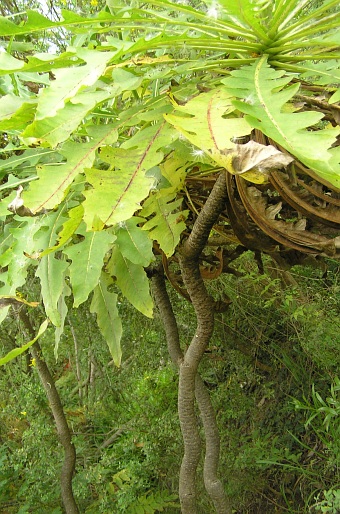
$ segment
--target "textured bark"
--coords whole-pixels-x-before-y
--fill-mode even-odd
[[[66,514],[80,514],[74,497],[72,487],[72,481],[75,468],[76,456],[76,451],[71,439],[71,433],[66,419],[61,401],[53,379],[49,370],[42,356],[42,352],[39,344],[37,341],[31,348],[31,352],[36,364],[40,379],[46,393],[55,422],[59,439],[64,449],[64,460],[60,479],[62,499]],[[19,313],[20,318],[29,334],[33,338],[35,333],[27,314],[21,309]]]
[[[170,355],[174,363],[178,366],[180,371],[179,394],[179,414],[184,444],[184,455],[181,467],[179,488],[182,512],[192,514],[197,512],[196,483],[196,472],[201,453],[201,438],[198,430],[195,411],[195,396],[199,408],[205,434],[206,444],[204,466],[204,481],[206,489],[214,504],[216,512],[220,514],[231,514],[231,508],[225,496],[222,484],[217,475],[220,447],[219,433],[214,412],[208,391],[197,372],[198,366],[211,337],[214,325],[214,301],[207,292],[200,274],[198,259],[204,247],[212,227],[224,207],[226,192],[224,177],[220,176],[206,204],[196,222],[189,238],[184,245],[180,261],[184,280],[194,306],[197,318],[197,328],[193,339],[185,355],[181,351],[177,324],[167,292],[163,274],[158,272],[153,278],[153,287],[155,299],[164,325]]]
[[[179,391],[178,406],[179,416],[184,445],[184,454],[181,466],[179,492],[182,510],[183,514],[193,514],[197,513],[196,482],[196,472],[200,456],[201,441],[196,421],[195,408],[195,384],[198,367],[212,335],[214,326],[214,301],[207,291],[199,270],[199,258],[207,242],[210,232],[220,213],[224,210],[227,198],[227,193],[224,174],[220,174],[205,204],[195,222],[191,233],[181,249],[179,260],[183,279],[194,308],[197,320],[197,326],[195,334],[180,365],[179,376]]]
[[[225,494],[222,482],[218,476],[218,470],[220,451],[220,438],[214,410],[209,393],[199,374],[196,377],[195,391],[196,399],[200,411],[200,415],[203,425],[205,436],[204,482],[205,487],[214,505],[217,514],[232,514],[231,503]]]

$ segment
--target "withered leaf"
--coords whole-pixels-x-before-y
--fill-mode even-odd
[[[231,161],[231,165],[227,170],[233,174],[240,175],[251,182],[260,184],[268,182],[268,176],[271,170],[276,170],[287,166],[294,160],[291,156],[280,151],[272,145],[263,145],[251,140],[245,144],[237,144],[233,150],[229,151],[232,157]]]

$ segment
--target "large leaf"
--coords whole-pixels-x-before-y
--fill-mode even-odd
[[[125,257],[117,246],[114,246],[110,260],[108,264],[108,270],[112,276],[116,277],[116,282],[124,295],[133,306],[145,315],[152,318],[153,304],[149,289],[149,282],[145,272],[143,266],[139,265],[133,263]]]
[[[72,262],[69,269],[72,288],[74,299],[74,306],[77,307],[82,303],[86,301],[90,293],[98,283],[101,273],[104,257],[112,245],[116,237],[107,231],[98,231],[94,232],[82,232],[83,240],[79,243],[71,246],[63,251]]]
[[[98,284],[95,289],[90,309],[91,313],[96,313],[97,317],[97,322],[101,333],[106,341],[115,364],[119,367],[121,360],[121,349],[120,342],[122,334],[122,326],[116,304],[117,304],[117,294],[107,290],[112,283],[112,280],[110,276],[105,273],[102,273]]]
[[[186,139],[199,148],[220,166],[226,167],[227,159],[225,151],[235,146],[234,140],[239,137],[244,136],[250,133],[251,129],[250,125],[242,118],[234,117],[235,108],[232,103],[233,96],[224,89],[218,88],[207,93],[203,93],[190,100],[184,105],[179,105],[173,97],[172,101],[175,107],[175,114],[166,114],[165,119],[184,135]]]
[[[223,80],[229,92],[242,100],[234,101],[234,105],[242,112],[246,114],[246,120],[252,126],[258,129],[275,141],[322,177],[338,187],[340,186],[340,174],[339,170],[340,154],[339,147],[331,148],[340,132],[340,128],[318,128],[318,124],[323,117],[323,113],[311,112],[292,113],[284,110],[285,104],[290,101],[299,88],[299,84],[284,88],[292,78],[284,76],[284,72],[275,70],[267,64],[267,59],[264,55],[254,65],[246,66],[231,72],[231,77]],[[313,125],[315,130],[306,130]]]
[[[154,175],[146,173],[161,162],[164,154],[160,149],[170,143],[173,137],[175,137],[173,129],[163,122],[149,127],[141,131],[120,148],[105,147],[101,151],[100,158],[111,166],[107,169],[100,169],[94,168],[85,170],[87,181],[94,187],[84,192],[85,199],[84,204],[84,219],[90,231],[96,219],[100,219],[104,225],[113,225],[128,219],[140,208],[140,202],[146,198],[155,182]]]
[[[66,162],[64,163],[45,165],[38,169],[39,180],[30,185],[30,190],[23,195],[25,206],[29,208],[34,214],[44,209],[51,209],[58,205],[63,198],[66,190],[78,174],[83,172],[85,167],[91,167],[95,157],[95,153],[98,148],[103,145],[115,142],[117,138],[117,130],[110,125],[106,125],[96,127],[96,135],[92,140],[80,144],[68,141],[61,147],[60,152],[65,158]]]

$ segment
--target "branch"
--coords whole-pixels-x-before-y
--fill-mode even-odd
[[[73,494],[72,485],[72,481],[75,467],[76,453],[71,437],[71,433],[66,419],[60,397],[50,372],[42,356],[42,349],[37,341],[31,348],[32,355],[35,360],[40,379],[48,399],[55,422],[59,439],[64,449],[64,460],[62,468],[60,481],[61,485],[61,494],[66,514],[80,514]],[[27,314],[22,307],[19,311],[19,316],[27,331],[33,339],[35,336],[35,332]]]

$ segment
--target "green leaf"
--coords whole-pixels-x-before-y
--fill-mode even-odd
[[[327,60],[326,62],[308,63],[297,66],[297,70],[301,73],[300,77],[306,79],[312,80],[314,84],[326,85],[340,82],[340,75],[339,62],[336,60]]]
[[[140,202],[146,198],[154,183],[154,177],[146,172],[161,162],[163,158],[163,153],[160,148],[170,143],[175,131],[163,122],[149,127],[139,132],[119,148],[106,147],[101,150],[100,155],[101,159],[111,165],[109,169],[98,169],[94,168],[85,170],[86,180],[94,187],[84,192],[85,199],[83,203],[84,209],[84,219],[89,230],[93,228],[94,219],[100,218],[104,225],[113,225],[128,219],[140,208]]]
[[[63,290],[58,300],[57,307],[60,317],[60,325],[55,327],[55,337],[54,354],[56,361],[58,358],[58,354],[59,344],[61,336],[64,332],[64,326],[66,317],[68,312],[68,308],[64,297],[71,295],[71,290],[68,286],[66,282],[64,282]]]
[[[340,131],[340,127],[308,130],[307,127],[316,126],[323,117],[323,113],[311,112],[292,113],[283,111],[284,105],[292,98],[299,88],[299,84],[284,88],[292,78],[284,76],[284,72],[275,70],[268,65],[266,55],[257,61],[254,65],[246,66],[231,72],[231,77],[223,80],[229,92],[244,101],[234,101],[234,105],[242,112],[246,114],[246,119],[249,124],[262,132],[275,141],[322,177],[336,186],[340,187],[340,175],[339,170],[340,152],[339,148],[332,148]]]
[[[251,126],[242,118],[234,117],[235,108],[232,103],[233,96],[224,89],[218,88],[207,93],[203,93],[190,100],[184,105],[179,105],[173,97],[172,102],[175,107],[175,114],[167,114],[163,117],[170,123],[180,132],[193,144],[202,150],[214,161],[221,166],[226,167],[227,156],[224,154],[225,150],[235,147],[233,140],[236,138],[247,135],[251,132]]]
[[[10,351],[7,355],[1,358],[0,359],[0,366],[1,366],[12,360],[17,357],[23,353],[35,343],[38,339],[45,331],[47,328],[49,321],[47,318],[40,326],[37,334],[34,339],[23,345]]]
[[[142,219],[144,218],[134,217],[119,225],[115,232],[117,238],[116,240],[116,244],[119,248],[122,254],[133,263],[139,265],[146,267],[154,260],[154,257],[152,249],[152,242],[146,233],[138,225],[146,220]]]
[[[25,101],[25,100],[14,95],[8,94],[7,94],[0,99],[0,128],[3,121],[3,120],[7,120],[7,119],[12,117],[16,111],[20,108]],[[1,52],[0,55],[1,57]]]
[[[0,185],[0,190],[11,189],[17,188],[20,185],[24,183],[30,182],[37,179],[35,176],[29,177],[23,179],[19,179],[13,175],[9,173],[7,182],[1,186]]]
[[[10,250],[11,252],[11,259],[8,265],[7,285],[11,286],[15,285],[15,288],[21,287],[26,281],[28,267],[32,264],[32,259],[28,257],[35,252],[37,243],[35,237],[38,232],[44,224],[44,220],[37,218],[28,218],[19,224],[19,226],[9,229],[13,236],[13,243]]]
[[[63,251],[72,262],[69,269],[70,277],[74,299],[74,306],[77,307],[82,303],[86,301],[90,293],[98,283],[101,273],[104,258],[106,254],[111,247],[116,238],[115,236],[104,230],[105,231],[89,232],[83,233],[83,240],[79,243],[71,246]]]
[[[56,258],[53,254],[42,256],[35,275],[40,279],[41,285],[41,291],[46,314],[54,325],[60,327],[62,323],[62,318],[59,312],[58,303],[60,298],[64,290],[65,274],[69,265],[65,259]],[[64,221],[64,207],[55,212],[52,212],[44,217],[45,224],[36,235],[36,248],[39,250],[52,247],[55,243],[57,239],[57,233]]]
[[[117,303],[117,296],[115,293],[108,291],[108,287],[112,284],[112,279],[106,273],[102,273],[98,285],[96,286],[90,308],[90,312],[97,314],[97,321],[100,331],[107,343],[112,357],[116,366],[119,366],[121,361],[121,349],[120,342],[122,334],[122,326],[116,305]]]
[[[21,287],[25,282],[27,278],[28,269],[32,264],[32,260],[24,254],[32,254],[36,249],[35,235],[44,223],[44,221],[38,218],[28,218],[23,221],[15,222],[11,225],[7,224],[1,239],[0,248],[0,266],[8,268],[6,272],[1,272],[0,279],[3,284],[0,288],[0,295],[15,295],[17,289]],[[5,307],[0,310],[0,323],[6,318],[9,308]]]
[[[152,318],[153,304],[149,289],[149,282],[145,272],[143,266],[135,264],[130,261],[123,255],[118,247],[114,246],[110,260],[108,264],[108,270],[112,276],[116,277],[116,282],[123,294],[134,307],[145,315]]]
[[[22,195],[26,206],[34,213],[40,212],[43,209],[52,209],[61,202],[68,187],[73,181],[78,174],[83,172],[85,167],[89,167],[93,164],[96,150],[102,145],[115,142],[117,138],[117,130],[110,125],[96,126],[96,137],[90,141],[85,143],[76,143],[68,141],[61,147],[60,152],[65,158],[67,162],[63,163],[45,165],[38,169],[39,180],[30,185],[30,189]]]

